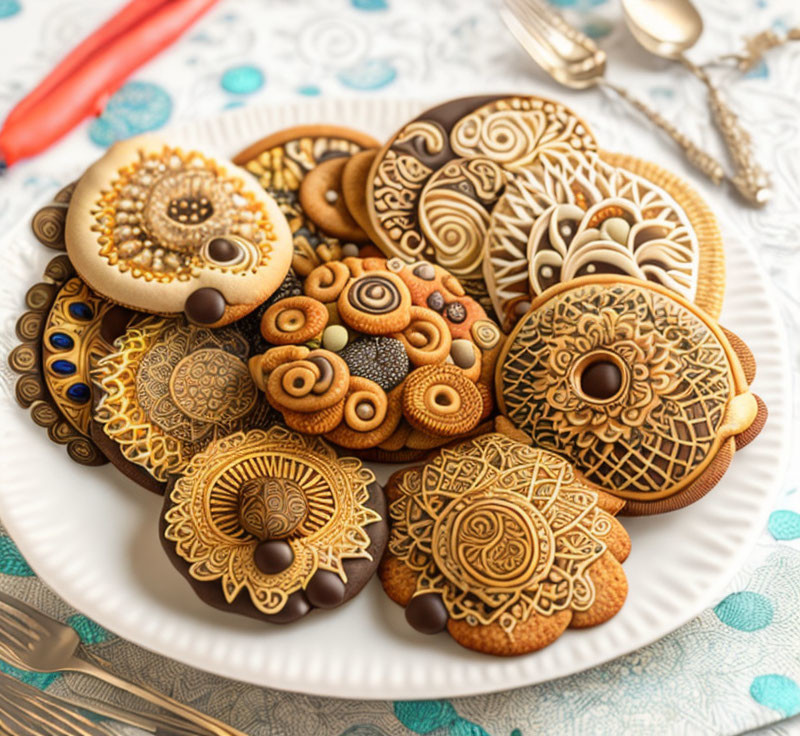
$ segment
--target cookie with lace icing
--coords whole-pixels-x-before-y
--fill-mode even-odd
[[[98,293],[122,306],[161,315],[185,314],[192,322],[209,326],[222,326],[246,315],[270,296],[281,284],[289,269],[292,255],[291,231],[277,204],[246,171],[219,157],[148,134],[117,143],[84,173],[72,194],[65,226],[66,248],[77,273]]]
[[[654,514],[686,506],[708,492],[724,474],[736,451],[756,437],[767,417],[766,405],[749,389],[755,375],[755,360],[742,340],[725,330],[701,310],[662,285],[609,274],[581,278],[555,286],[538,298],[510,335],[497,362],[496,385],[499,408],[515,426],[530,435],[538,446],[565,456],[590,482],[627,501],[624,514]]]
[[[160,525],[162,543],[170,559],[203,601],[219,609],[278,623],[292,622],[313,610],[336,608],[357,595],[373,575],[385,548],[387,533],[385,499],[373,473],[354,457],[339,457],[324,440],[275,426],[268,430],[252,430],[222,437],[192,459],[182,473],[172,479],[166,496]]]
[[[507,430],[485,434],[441,450],[423,465],[400,470],[391,477],[387,487],[391,533],[379,574],[386,593],[404,608],[407,622],[424,635],[446,630],[462,646],[492,655],[519,655],[540,649],[556,640],[568,627],[581,628],[600,624],[615,615],[625,602],[628,584],[621,564],[630,551],[630,538],[613,515],[620,504],[585,481],[564,458],[531,445],[530,440]]]
[[[719,315],[724,289],[724,261],[721,237],[715,217],[700,197],[679,178],[652,164],[620,154],[575,151],[566,153],[551,152],[509,179],[504,193],[493,210],[487,232],[483,269],[495,311],[507,331],[529,309],[531,300],[553,285],[581,276],[607,273],[625,275],[661,284],[705,309],[714,317]]]
[[[292,266],[297,275],[304,276],[322,263],[343,258],[342,248],[350,243],[348,237],[353,235],[353,225],[343,208],[338,185],[333,188],[334,202],[327,202],[325,197],[329,187],[315,187],[312,198],[320,205],[322,221],[316,222],[305,210],[300,200],[300,191],[307,176],[320,164],[337,167],[336,182],[342,177],[338,167],[344,162],[326,163],[338,158],[346,159],[363,150],[377,147],[379,142],[365,133],[341,126],[319,124],[292,127],[277,131],[252,144],[234,157],[234,161],[255,176],[264,189],[277,201],[291,228],[294,248]],[[338,223],[348,226],[333,233],[327,232],[319,225],[333,212]],[[355,230],[357,239],[364,235]]]
[[[535,163],[543,153],[594,150],[595,140],[585,123],[566,107],[540,97],[521,95],[495,95],[470,97],[452,100],[422,113],[392,136],[373,161],[367,184],[367,201],[371,231],[377,235],[377,245],[388,255],[411,261],[424,259],[442,266],[455,276],[476,288],[480,285],[483,244],[489,224],[490,212],[504,190],[508,176]]]

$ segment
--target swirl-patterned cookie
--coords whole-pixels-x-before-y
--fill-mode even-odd
[[[276,426],[266,431],[256,430],[224,436],[195,456],[179,476],[174,477],[167,492],[161,522],[161,540],[171,560],[203,601],[216,608],[278,623],[293,622],[315,608],[332,609],[353,598],[371,578],[385,549],[387,534],[385,500],[372,472],[353,457],[339,457],[325,441]]]
[[[142,136],[117,143],[82,176],[74,190],[67,215],[65,234],[67,251],[77,272],[96,292],[121,305],[154,314],[173,315],[184,313],[191,322],[208,326],[221,326],[241,318],[263,302],[278,288],[289,270],[292,254],[291,231],[277,204],[246,171],[200,151],[182,148],[156,136]]]
[[[510,178],[503,195],[492,212],[488,229],[483,269],[496,314],[507,331],[530,309],[531,300],[555,284],[590,274],[618,274],[658,283],[702,307],[715,318],[720,312],[724,287],[724,260],[720,232],[713,214],[699,196],[678,178],[655,165],[619,154],[574,151],[566,154],[552,152]]]
[[[343,258],[342,248],[355,236],[359,239],[363,238],[363,232],[357,232],[355,223],[349,221],[347,210],[339,199],[339,187],[335,185],[326,202],[327,186],[313,186],[306,193],[306,202],[316,202],[320,208],[318,219],[330,221],[331,211],[339,228],[335,233],[326,232],[300,202],[301,188],[308,174],[320,164],[335,167],[336,171],[327,170],[317,183],[330,182],[330,174],[338,181],[341,177],[344,160],[356,153],[380,145],[371,136],[349,128],[327,125],[309,125],[289,128],[274,133],[251,145],[234,157],[234,161],[254,175],[262,186],[278,203],[289,223],[293,235],[294,249],[292,267],[298,275],[304,276],[323,262]],[[326,163],[341,158],[342,162]]]
[[[600,624],[615,615],[626,600],[627,580],[621,565],[630,550],[630,538],[612,514],[616,507],[612,499],[585,482],[566,460],[501,432],[493,432],[445,448],[421,466],[400,470],[392,476],[387,486],[391,530],[387,550],[379,572],[386,594],[405,608],[406,621],[421,633],[432,634],[445,630],[462,646],[488,654],[516,655],[534,651],[554,642],[568,627],[581,628]]]
[[[94,411],[93,436],[112,462],[124,472],[149,490],[161,493],[170,475],[182,472],[193,457],[215,439],[235,431],[269,426],[276,418],[250,377],[247,362],[251,352],[248,342],[235,325],[213,330],[189,324],[180,318],[148,317],[133,325],[115,341],[114,350],[96,363],[93,374],[98,396]]]
[[[44,275],[46,281],[34,285],[25,296],[28,310],[17,320],[16,333],[21,343],[9,354],[9,364],[20,376],[16,385],[16,397],[21,406],[29,408],[34,422],[46,428],[50,439],[57,443],[66,445],[69,456],[78,463],[96,466],[105,462],[105,458],[90,437],[92,406],[91,369],[96,362],[111,350],[113,336],[103,330],[104,319],[116,323],[121,330],[130,318],[129,312],[108,302],[97,295],[76,275],[66,255],[61,255],[49,262]]]
[[[602,275],[582,278],[553,287],[539,297],[508,338],[498,362],[496,380],[499,408],[515,426],[530,435],[538,446],[566,456],[587,479],[608,492],[627,500],[625,514],[653,514],[680,508],[700,498],[720,480],[736,450],[757,436],[766,418],[766,406],[748,388],[755,375],[755,362],[747,346],[691,303],[662,286],[622,276]]]
[[[398,460],[414,456],[473,432],[493,413],[492,380],[495,365],[504,337],[477,301],[466,295],[459,281],[440,267],[423,261],[409,265],[399,259],[347,258],[317,266],[303,281],[303,296],[276,300],[263,315],[261,329],[264,339],[276,346],[250,359],[251,374],[274,408],[280,411],[288,426],[302,432],[321,435],[340,446],[376,459]]]
[[[534,96],[515,95],[472,97],[453,100],[423,113],[392,136],[373,161],[367,184],[367,200],[371,231],[377,238],[377,244],[385,253],[411,262],[424,259],[442,266],[478,293],[480,289],[483,244],[489,225],[491,210],[504,190],[508,176],[535,164],[543,153],[595,150],[595,141],[587,126],[565,106]]]

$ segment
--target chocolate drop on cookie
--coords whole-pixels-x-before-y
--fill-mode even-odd
[[[266,574],[272,575],[277,574],[288,568],[292,563],[294,559],[294,554],[289,544],[282,540],[271,540],[269,541],[261,542],[256,548],[254,552],[254,561],[259,570]]]
[[[240,253],[239,247],[231,241],[225,238],[218,237],[211,240],[208,246],[208,254],[211,259],[217,262],[222,263],[234,260]]]
[[[405,610],[405,616],[408,623],[416,630],[425,634],[435,634],[445,630],[449,615],[440,595],[436,593],[426,593],[412,598]]]
[[[205,287],[192,292],[186,300],[184,307],[184,312],[190,321],[202,324],[212,324],[221,319],[224,314],[226,305],[224,297],[217,289]]]
[[[339,576],[332,572],[325,570],[318,570],[312,577],[305,589],[306,595],[310,603],[317,608],[332,608],[341,604],[345,595],[345,586]]]
[[[622,377],[619,367],[610,361],[598,361],[586,367],[580,378],[581,389],[589,397],[600,400],[606,400],[616,395],[622,386]]]

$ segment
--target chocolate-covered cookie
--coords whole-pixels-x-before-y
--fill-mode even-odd
[[[220,158],[150,135],[118,142],[83,174],[72,194],[65,229],[67,251],[78,274],[98,293],[122,306],[162,315],[184,314],[192,322],[208,326],[222,326],[246,315],[278,289],[289,269],[292,255],[291,232],[276,203],[247,172]]]
[[[380,568],[380,577],[388,596],[405,608],[406,621],[422,634],[433,634],[446,630],[462,646],[489,654],[516,655],[535,651],[555,641],[568,627],[579,628],[597,625],[617,614],[627,596],[627,580],[621,565],[630,550],[630,538],[612,514],[618,507],[616,501],[586,482],[565,459],[502,432],[495,432],[464,441],[442,450],[423,465],[397,471],[387,485],[391,531],[386,554]]]
[[[306,125],[284,129],[271,134],[249,146],[233,158],[236,163],[251,172],[270,195],[275,198],[288,221],[293,235],[294,251],[292,266],[298,275],[305,276],[317,266],[330,260],[336,260],[353,253],[343,253],[342,249],[355,234],[357,240],[363,239],[363,233],[349,217],[340,196],[338,183],[342,173],[337,169],[333,191],[337,198],[326,194],[331,186],[312,187],[306,191],[306,201],[318,215],[315,221],[314,212],[307,213],[300,201],[301,188],[306,177],[319,165],[341,167],[350,156],[364,149],[373,148],[379,145],[375,139],[365,133],[345,127],[330,125]],[[331,222],[331,214],[334,220],[334,229],[329,232],[319,226]],[[343,161],[337,165],[326,163],[340,157]],[[321,175],[317,183],[324,181]]]
[[[320,435],[340,446],[375,459],[400,461],[474,432],[490,417],[494,406],[491,388],[495,364],[504,336],[476,301],[465,294],[459,281],[438,266],[425,262],[407,264],[399,259],[347,258],[318,266],[303,281],[303,295],[277,300],[262,314],[261,331],[265,341],[275,346],[249,361],[255,383],[264,390],[271,405],[280,411],[287,425],[305,433]]]
[[[487,232],[483,269],[495,311],[507,331],[528,311],[532,300],[551,286],[581,276],[596,274],[626,275],[660,284],[700,306],[715,317],[719,315],[724,291],[724,259],[721,236],[716,219],[700,196],[677,177],[651,163],[620,154],[572,151],[565,153],[553,151],[509,178],[505,191],[493,210]]]
[[[508,338],[497,365],[496,383],[499,408],[515,426],[529,434],[538,446],[566,456],[589,481],[627,501],[624,514],[650,514],[668,511],[690,504],[710,490],[724,474],[736,450],[753,439],[766,421],[766,406],[748,388],[755,375],[755,361],[743,341],[727,332],[697,307],[663,286],[622,276],[602,275],[582,278],[553,287],[539,297]]]
[[[387,533],[385,500],[372,472],[354,458],[339,458],[325,441],[276,426],[266,431],[239,432],[219,439],[195,457],[179,476],[174,477],[166,494],[160,527],[162,542],[171,560],[203,601],[217,608],[277,623],[293,622],[315,608],[335,608],[357,595],[374,573],[385,548]]]
[[[373,161],[367,185],[367,203],[371,228],[378,239],[376,243],[386,254],[410,261],[425,259],[438,264],[460,279],[482,286],[481,265],[490,212],[504,190],[508,176],[533,165],[545,153],[595,149],[595,141],[586,124],[567,108],[557,103],[534,96],[518,95],[492,95],[452,100],[422,113],[392,136]]]

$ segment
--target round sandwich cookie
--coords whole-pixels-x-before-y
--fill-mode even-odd
[[[389,503],[390,533],[387,550],[378,573],[388,596],[405,608],[406,621],[420,633],[433,634],[446,630],[460,645],[483,653],[507,656],[525,654],[548,646],[568,628],[584,628],[604,623],[621,609],[627,594],[627,580],[621,564],[630,552],[630,537],[612,514],[618,507],[612,498],[587,483],[566,460],[503,432],[490,432],[443,449],[423,465],[400,470],[390,478],[386,490]]]
[[[676,176],[655,165],[623,154],[572,151],[567,153],[554,152],[511,177],[489,220],[483,269],[494,309],[504,330],[510,331],[518,319],[528,311],[531,301],[551,286],[577,277],[598,274],[625,275],[663,285],[717,317],[721,310],[725,282],[723,244],[716,218],[698,194]]]
[[[249,360],[252,377],[291,429],[324,437],[334,443],[371,459],[401,462],[476,431],[490,418],[494,407],[492,389],[494,367],[505,337],[476,301],[465,294],[459,281],[438,266],[425,262],[407,264],[399,259],[347,258],[318,266],[302,281],[303,295],[274,301],[262,316],[261,335],[273,347]]]
[[[355,250],[353,243],[367,240],[363,228],[354,221],[341,197],[340,183],[343,165],[353,154],[376,147],[380,144],[369,135],[346,127],[327,125],[304,125],[277,131],[251,145],[234,157],[234,162],[243,167],[256,177],[263,188],[277,201],[291,228],[294,243],[293,268],[298,275],[305,276],[319,264],[353,254],[342,249],[349,245],[348,251]],[[305,178],[321,164],[326,165],[317,171],[310,184],[304,186]],[[305,197],[300,193],[305,187]],[[334,159],[343,159],[331,164]]]
[[[735,452],[757,436],[767,417],[766,405],[748,389],[755,376],[755,360],[743,341],[723,328],[697,307],[661,285],[622,276],[602,275],[582,278],[554,286],[539,297],[508,338],[497,365],[496,384],[499,409],[538,446],[565,456],[590,482],[627,501],[624,513],[633,515],[661,513],[683,507],[704,495],[721,479]]]
[[[276,426],[266,431],[253,430],[222,437],[196,456],[179,476],[174,477],[167,492],[160,526],[162,543],[170,559],[205,603],[219,609],[282,624],[295,621],[314,609],[336,608],[359,593],[375,572],[386,545],[387,533],[385,498],[372,472],[353,457],[339,457],[325,441]]]
[[[66,254],[53,259],[45,269],[44,281],[33,286],[27,293],[26,302],[28,309],[17,321],[16,333],[20,343],[9,354],[9,366],[20,375],[16,385],[16,397],[20,405],[31,410],[31,416],[35,423],[46,428],[51,441],[66,445],[69,456],[78,463],[88,465],[102,465],[106,460],[91,438],[90,428],[92,415],[92,382],[89,373],[97,361],[112,350],[111,345],[115,336],[101,329],[105,319],[110,326],[115,321],[125,328],[133,313],[99,297],[76,275]]]
[[[93,371],[96,393],[91,435],[111,461],[123,472],[148,490],[161,493],[170,475],[182,472],[192,457],[217,438],[239,430],[270,426],[278,419],[250,377],[247,362],[250,355],[249,342],[235,326],[213,329],[192,325],[182,319],[149,316],[128,328],[114,343],[114,351],[98,361]]]
[[[84,173],[74,190],[67,215],[65,233],[67,251],[78,274],[98,293],[123,306],[164,316],[184,314],[192,322],[206,326],[222,326],[243,317],[268,298],[280,286],[290,267],[292,254],[291,231],[277,204],[247,172],[220,158],[186,148],[151,134],[117,143]]]
[[[585,123],[565,106],[539,97],[520,95],[496,95],[463,98],[450,101],[424,112],[393,135],[373,160],[367,184],[366,200],[369,211],[370,229],[377,237],[376,244],[388,255],[411,261],[425,259],[440,265],[465,282],[482,282],[481,263],[491,210],[504,190],[509,176],[535,164],[544,153],[595,150],[595,139]]]
[[[372,232],[367,203],[367,182],[372,165],[378,153],[378,149],[367,149],[353,155],[346,161],[341,173],[341,193],[348,211],[352,217],[369,237],[371,241],[377,241],[378,237]]]

